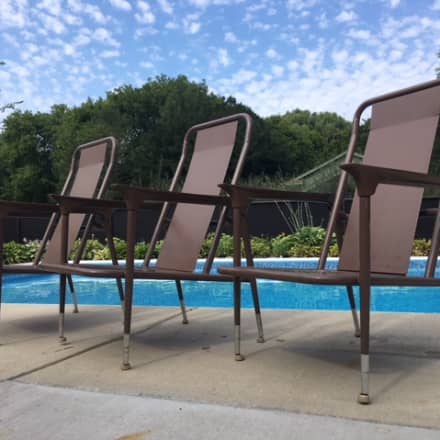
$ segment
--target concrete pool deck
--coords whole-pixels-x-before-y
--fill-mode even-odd
[[[404,439],[408,438],[439,439],[440,435],[440,321],[439,315],[372,313],[371,406],[361,406],[355,402],[359,388],[359,341],[353,336],[351,316],[344,312],[262,311],[267,343],[257,345],[253,312],[248,310],[243,313],[243,352],[246,362],[233,361],[232,311],[224,309],[194,309],[189,312],[190,325],[181,326],[178,309],[172,308],[135,308],[133,325],[132,370],[123,372],[119,369],[121,354],[121,310],[117,307],[81,307],[80,314],[66,314],[66,345],[57,342],[57,306],[4,304],[0,321],[0,439],[94,438],[105,439],[268,438],[347,438]]]

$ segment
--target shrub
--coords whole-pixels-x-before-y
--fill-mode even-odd
[[[253,252],[253,256],[255,257],[266,258],[272,256],[272,248],[270,239],[262,237],[253,237],[251,240],[251,247]]]
[[[215,234],[216,233],[209,233],[204,241],[200,250],[199,257],[201,258],[205,258],[207,257],[212,246]]]
[[[295,243],[295,238],[293,234],[285,235],[287,234],[281,234],[276,237],[272,239],[272,252],[275,257],[288,257],[290,251],[293,247]]]
[[[325,228],[319,227],[309,226],[305,226],[300,229],[294,234],[294,245],[301,246],[312,246],[310,247],[322,246],[325,238],[326,232]]]
[[[135,259],[144,259],[145,256],[149,248],[149,244],[145,242],[140,242],[135,245],[135,252],[134,250],[135,255]]]
[[[228,257],[233,255],[234,248],[233,243],[233,238],[231,235],[225,234],[221,234],[221,235],[217,252],[217,256],[220,257]]]
[[[14,241],[10,242],[4,244],[3,251],[3,259],[5,264],[15,264],[29,262],[33,261],[38,250],[40,246],[40,242],[36,240],[37,241],[27,241],[23,243],[18,243]]]
[[[412,251],[412,255],[417,256],[425,256],[429,255],[431,248],[431,240],[421,239],[415,239],[413,243]]]
[[[86,246],[83,255],[80,257],[85,260],[93,260],[100,259],[99,257],[104,249],[104,245],[95,239],[87,240]],[[70,259],[75,259],[79,250],[81,240],[77,239],[74,244],[70,255]]]

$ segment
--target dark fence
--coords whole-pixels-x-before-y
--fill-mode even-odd
[[[297,203],[271,202],[260,202],[251,204],[249,213],[250,227],[250,235],[259,236],[273,237],[282,233],[291,233],[294,221],[300,224],[326,227],[329,214],[328,205],[320,203],[308,203],[307,208]],[[10,218],[6,219],[5,242],[11,241],[22,242],[26,240],[42,239],[48,220],[47,216],[35,218]],[[139,211],[137,227],[137,240],[149,242],[161,208],[157,206]],[[125,239],[126,231],[126,210],[116,210],[113,215],[113,235]],[[416,238],[431,238],[434,217],[420,216],[417,228]],[[100,221],[98,216],[92,229],[93,236],[100,240],[104,240],[103,230],[99,227]],[[423,208],[436,208],[439,203],[439,198],[426,198],[423,202]],[[232,228],[228,221],[224,229],[225,233],[232,233]],[[345,206],[348,211],[351,201],[347,200]],[[215,221],[211,226],[212,231],[215,227]]]

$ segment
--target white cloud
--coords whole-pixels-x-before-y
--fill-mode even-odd
[[[281,77],[284,73],[284,67],[279,65],[273,65],[271,68],[271,70],[274,76],[277,77]]]
[[[399,6],[400,2],[400,0],[390,0],[390,4],[391,8],[397,8],[395,7]]]
[[[28,22],[26,9],[27,5],[27,1],[0,0],[0,27],[4,28],[13,27],[24,28]]]
[[[88,45],[91,41],[91,33],[88,29],[82,28],[74,39],[72,43],[76,46],[83,46]]]
[[[190,34],[195,34],[199,32],[201,28],[201,24],[199,20],[199,15],[197,14],[188,14],[183,20],[183,28],[185,33]]]
[[[228,53],[227,49],[221,48],[218,51],[218,60],[221,65],[225,67],[229,66],[231,64],[231,60]]]
[[[347,35],[352,38],[358,39],[361,40],[369,40],[373,37],[372,36],[369,30],[359,29],[353,29],[353,28],[349,30]]]
[[[317,0],[287,0],[286,7],[287,5],[288,10],[295,11],[302,11],[306,9],[312,8],[317,2]]]
[[[136,20],[140,23],[143,24],[153,24],[155,21],[155,16],[151,10],[151,7],[146,1],[140,0],[137,2],[137,6],[139,11],[135,15]]]
[[[432,10],[436,10],[434,11],[440,10],[440,0],[435,0],[431,7]]]
[[[226,32],[224,38],[225,42],[235,43],[238,42],[238,38],[236,36],[233,32]]]
[[[73,12],[81,14],[85,14],[92,18],[95,22],[99,24],[103,24],[109,21],[108,17],[104,15],[99,7],[93,4],[85,3],[80,0],[67,0],[67,5]]]
[[[354,11],[350,10],[344,10],[336,17],[336,21],[340,23],[346,22],[350,22],[356,19],[357,18],[357,14]]]
[[[191,4],[200,8],[206,8],[209,6],[216,5],[214,6],[223,5],[228,5],[242,3],[246,0],[188,0],[189,4]]]
[[[120,56],[120,52],[117,50],[105,50],[100,53],[100,57],[105,58],[111,58],[118,57]]]
[[[155,67],[153,63],[148,61],[142,61],[144,62],[140,62],[140,66],[143,68],[148,69],[153,69]]]
[[[173,7],[171,3],[167,0],[158,0],[159,5],[163,12],[167,14],[172,15],[173,13]]]
[[[166,29],[174,30],[179,28],[178,22],[177,24],[175,21],[170,21],[166,23],[165,26]]]
[[[84,9],[84,12],[88,15],[96,22],[100,24],[105,24],[108,20],[108,19],[96,5],[86,4],[83,5]]]
[[[75,46],[71,44],[65,43],[64,46],[64,53],[69,56],[76,56],[77,53],[76,50]]]
[[[331,57],[335,64],[345,63],[348,59],[349,58],[349,54],[347,50],[343,49],[344,50],[339,50],[333,51]]]
[[[319,17],[318,18],[318,25],[321,29],[325,29],[328,28],[329,24],[329,21],[327,17],[326,13],[321,13]]]
[[[74,26],[72,25],[80,26],[82,23],[82,19],[78,16],[76,16],[72,14],[64,12],[62,16],[62,19],[69,25]]]
[[[273,48],[269,48],[266,52],[266,56],[271,59],[276,59],[280,58],[280,56],[278,52],[274,49]]]
[[[61,15],[62,9],[61,3],[62,4],[61,0],[42,0],[37,4],[37,8],[42,9],[44,9],[49,12],[53,15],[57,16]]]
[[[126,0],[109,0],[110,4],[114,7],[125,11],[130,11],[132,8],[130,3]]]
[[[93,33],[92,35],[93,39],[94,39],[102,43],[108,44],[115,47],[119,47],[120,43],[113,38],[112,35],[107,29],[103,28],[97,28]]]
[[[66,28],[61,20],[53,16],[44,13],[40,13],[39,16],[43,25],[45,30],[48,32],[53,32],[57,34],[61,34],[66,32]]]

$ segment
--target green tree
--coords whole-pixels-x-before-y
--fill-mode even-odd
[[[31,112],[14,112],[5,120],[3,132],[0,139],[0,162],[2,166],[2,171],[0,175],[0,198],[16,200],[41,201],[47,200],[47,194],[55,190],[55,183],[53,174],[51,157],[54,145],[54,129],[50,115],[41,113],[32,114]]]

